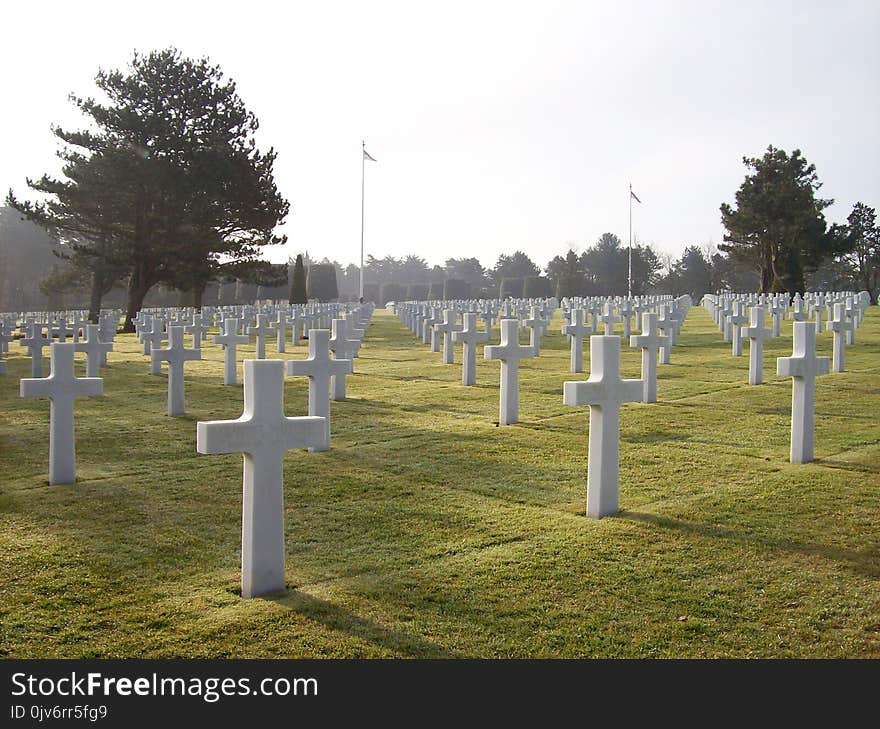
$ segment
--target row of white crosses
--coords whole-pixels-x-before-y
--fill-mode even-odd
[[[72,329],[67,326],[66,318],[56,319],[54,323],[46,324],[39,322],[35,317],[28,317],[23,326],[24,335],[18,341],[20,346],[25,347],[31,360],[31,377],[42,377],[43,365],[43,349],[50,346],[56,337],[61,344],[73,335],[73,342],[77,351],[87,352],[87,374],[91,377],[98,376],[98,368],[107,364],[107,352],[112,350],[116,329],[116,321],[112,317],[102,317],[99,324],[77,321]],[[10,337],[11,332],[5,327],[3,337]]]
[[[201,359],[201,338],[208,329],[201,317],[193,318],[188,326],[168,326],[166,334],[165,319],[155,311],[151,314],[141,313],[135,318],[135,325],[144,343],[145,354],[148,349],[151,357],[151,373],[160,373],[162,361],[169,363],[167,412],[169,416],[179,416],[185,414],[184,371],[185,362]],[[372,306],[359,306],[347,312],[348,319],[332,319],[333,336],[329,340],[329,346],[338,359],[356,358],[365,330],[360,317],[365,316],[367,322],[372,312]],[[222,320],[222,333],[213,337],[213,342],[224,348],[224,385],[237,385],[237,346],[250,343],[250,337],[239,333],[239,320],[233,316]],[[256,313],[256,323],[250,328],[256,339],[256,359],[266,359],[265,341],[268,334],[272,331],[267,314]],[[345,398],[345,381],[343,377],[334,378],[334,397]],[[186,349],[184,345],[184,334],[185,330],[193,336],[193,349]],[[159,346],[166,336],[170,338],[168,348]],[[283,312],[279,312],[277,322],[283,318]],[[340,310],[334,306],[334,311]]]
[[[763,380],[762,370],[763,342],[765,338],[780,336],[781,319],[789,309],[789,294],[706,295],[703,303],[724,333],[725,341],[732,341],[732,354],[738,357],[742,352],[742,338],[750,339],[749,384],[761,384]],[[845,346],[854,343],[854,333],[870,300],[866,291],[856,296],[850,292],[808,292],[803,298],[797,293],[792,300],[789,317],[794,323],[807,321],[810,312],[814,315],[813,325],[817,335],[823,333],[823,328],[833,333],[832,372],[844,372]],[[772,330],[765,328],[765,306],[772,318]],[[750,305],[749,318],[745,317],[745,309]]]
[[[392,305],[400,320],[426,344],[430,338],[433,351],[439,351],[439,336],[443,335],[443,364],[454,364],[454,343],[462,342],[463,347],[462,382],[466,385],[476,384],[475,368],[476,344],[489,340],[489,331],[479,331],[476,311],[466,311],[481,306],[485,324],[489,326],[496,310],[501,317],[501,344],[484,347],[484,359],[501,361],[499,425],[509,425],[519,421],[518,406],[519,399],[518,376],[519,361],[540,356],[540,339],[546,332],[556,301],[543,300],[492,302],[447,302],[448,306],[442,310],[431,302],[399,302]],[[642,348],[643,374],[643,395],[645,402],[656,402],[656,361],[669,364],[669,352],[691,304],[689,295],[677,298],[665,296],[630,299],[578,299],[564,300],[572,320],[561,329],[571,340],[571,371],[580,373],[583,369],[582,340],[596,330],[584,323],[585,316],[591,314],[603,325],[606,335],[612,335],[616,324],[624,321],[624,334],[632,339],[631,346]],[[641,336],[630,335],[629,316],[637,309],[647,324]],[[519,330],[523,325],[531,331],[529,345],[519,345]],[[456,321],[461,309],[462,323]],[[523,318],[512,316],[518,311]],[[659,309],[659,316],[652,309]]]

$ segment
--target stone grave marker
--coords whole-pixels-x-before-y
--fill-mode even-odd
[[[325,418],[325,438],[319,446],[310,446],[310,451],[325,451],[330,449],[330,396],[331,382],[337,378],[344,380],[345,375],[352,371],[352,361],[331,358],[329,345],[330,331],[325,329],[310,329],[309,333],[308,346],[308,357],[303,360],[290,360],[286,362],[287,374],[291,376],[308,376],[309,383],[308,415]]]
[[[616,513],[619,507],[619,418],[620,408],[623,403],[640,401],[643,396],[643,381],[634,379],[621,379],[620,374],[620,337],[607,335],[603,336],[595,335],[590,338],[591,373],[588,381],[568,381],[563,384],[563,404],[571,406],[589,405],[590,409],[589,429],[587,493],[587,517],[599,518]]]
[[[462,367],[462,384],[468,386],[474,385],[476,381],[476,349],[478,343],[488,341],[490,335],[478,329],[477,313],[463,313],[463,327],[458,331],[452,331],[452,342],[461,342],[463,346]]]
[[[518,422],[519,384],[519,360],[536,357],[532,346],[524,346],[519,344],[519,319],[501,319],[501,339],[499,345],[488,345],[484,347],[484,359],[489,360],[501,360],[499,425],[508,425]]]
[[[50,485],[63,484],[73,484],[76,480],[74,418],[74,399],[78,397],[93,397],[103,395],[103,380],[99,378],[79,378],[74,376],[74,343],[52,343],[50,375],[44,378],[20,379],[20,396],[26,398],[48,398],[50,403],[49,456],[49,481]]]
[[[284,362],[280,360],[244,360],[244,408],[241,417],[234,420],[199,422],[197,426],[197,452],[205,454],[223,454],[239,452],[244,453],[243,480],[242,552],[241,594],[244,599],[281,592],[285,589],[284,510],[283,499],[283,458],[288,449],[321,447],[326,439],[324,418],[311,416],[286,418],[283,411],[284,383]]]
[[[815,325],[808,321],[795,321],[793,325],[793,353],[791,357],[777,357],[777,375],[793,378],[792,399],[791,438],[790,461],[798,464],[810,462],[814,459],[814,418],[815,376],[829,373],[830,365],[828,357],[816,357],[815,352]]]
[[[168,381],[167,414],[171,416],[179,416],[185,414],[184,367],[186,361],[201,360],[201,350],[185,349],[183,340],[184,336],[184,326],[170,326],[169,331],[169,344],[168,348],[153,349],[151,353],[152,365],[160,367],[162,361],[168,362]]]

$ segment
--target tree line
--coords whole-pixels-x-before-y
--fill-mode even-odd
[[[207,59],[193,60],[173,48],[135,55],[127,70],[99,71],[94,80],[102,98],[69,97],[88,122],[88,130],[52,129],[61,144],[62,176],[26,180],[40,199],[19,201],[10,190],[6,202],[60,243],[55,253],[66,262],[42,282],[47,291],[75,285],[89,288],[90,318],[96,321],[103,297],[115,286],[126,286],[127,328],[149,292],[158,286],[182,292],[199,307],[209,286],[233,282],[286,290],[290,299],[351,297],[359,291],[359,268],[324,259],[307,265],[297,279],[295,261],[275,266],[260,257],[266,247],[287,242],[275,233],[291,209],[274,182],[275,150],[259,151],[253,138],[260,124],[238,96],[235,83]],[[880,238],[874,209],[859,201],[845,223],[828,225],[823,213],[833,202],[816,196],[821,185],[815,168],[797,149],[790,153],[770,146],[761,158],[742,158],[748,172],[733,201],[719,207],[726,234],[717,249],[698,244],[689,246],[678,260],[669,260],[646,244],[632,247],[632,293],[663,291],[701,294],[711,290],[801,291],[812,285],[867,289],[875,303],[880,275]],[[365,296],[375,301],[403,298],[606,295],[626,294],[630,252],[615,234],[606,233],[582,252],[570,249],[554,257],[543,271],[521,251],[500,256],[490,269],[475,258],[448,259],[444,266],[430,265],[418,255],[366,259]],[[306,278],[306,291],[294,290],[293,281]]]

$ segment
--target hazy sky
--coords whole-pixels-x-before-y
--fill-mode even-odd
[[[745,174],[742,156],[760,156],[769,144],[791,151],[797,147],[816,165],[824,196],[837,201],[826,213],[829,222],[843,222],[856,200],[880,207],[880,2],[741,2],[647,2],[351,2],[150,2],[67,2],[4,4],[0,59],[4,103],[0,121],[0,190],[28,197],[24,180],[58,168],[50,125],[83,126],[66,94],[91,95],[96,70],[126,67],[134,49],[145,52],[173,45],[194,58],[207,55],[237,82],[240,96],[261,122],[258,145],[277,149],[276,182],[292,208],[284,229],[291,241],[268,256],[277,262],[305,249],[313,257],[357,263],[360,249],[361,139],[377,163],[367,163],[365,251],[378,257],[416,253],[434,264],[451,257],[477,257],[491,267],[500,254],[522,249],[541,265],[571,247],[584,248],[608,230],[628,240],[628,182],[644,204],[634,204],[634,235],[675,256],[686,244],[722,241],[718,205],[732,199]]]

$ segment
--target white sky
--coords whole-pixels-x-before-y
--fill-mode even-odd
[[[644,204],[634,204],[634,235],[677,257],[686,244],[722,241],[719,204],[732,199],[746,172],[740,158],[761,155],[769,143],[789,151],[798,147],[817,168],[823,195],[837,201],[826,213],[829,222],[844,222],[855,200],[880,207],[880,2],[783,2],[779,1],[609,2],[324,2],[150,2],[66,2],[6,3],[0,11],[0,70],[4,102],[0,120],[0,191],[29,197],[24,179],[59,169],[49,125],[84,126],[66,94],[92,95],[97,68],[125,68],[134,49],[145,52],[174,45],[190,57],[208,56],[237,82],[240,96],[261,122],[258,145],[277,149],[276,182],[292,208],[284,227],[291,241],[267,256],[278,262],[299,251],[348,263],[360,259],[361,138],[377,163],[367,163],[365,251],[378,257],[416,253],[434,264],[451,257],[477,257],[490,268],[500,254],[523,250],[542,266],[554,255],[592,244],[606,230],[628,240],[628,182]]]

